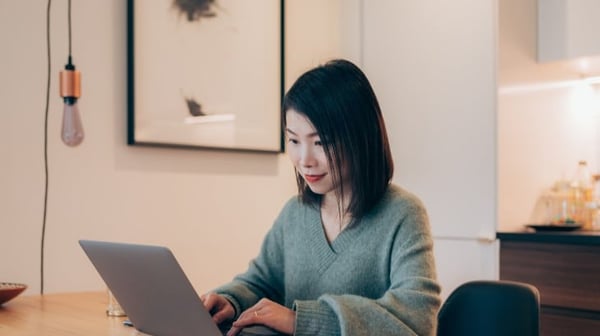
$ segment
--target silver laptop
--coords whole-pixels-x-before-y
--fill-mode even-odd
[[[144,333],[156,336],[188,336],[192,335],[219,336],[225,334],[229,326],[217,326],[207,310],[171,251],[167,247],[102,241],[80,240],[79,243],[104,281],[122,307],[135,328]],[[267,327],[257,325],[244,328],[238,336],[261,336],[282,335]]]

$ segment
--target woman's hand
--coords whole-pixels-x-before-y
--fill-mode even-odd
[[[214,293],[208,293],[201,296],[202,301],[207,310],[211,313],[214,323],[220,324],[225,321],[233,319],[235,315],[235,311],[231,303],[221,295]]]
[[[227,336],[232,336],[236,335],[245,327],[258,324],[267,326],[281,333],[291,335],[294,333],[295,321],[295,313],[294,311],[272,301],[262,298],[258,303],[244,311],[234,323]]]

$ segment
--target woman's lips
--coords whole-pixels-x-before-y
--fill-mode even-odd
[[[308,174],[304,175],[304,179],[308,182],[310,183],[314,183],[322,179],[325,175],[326,174],[316,175],[306,175]]]

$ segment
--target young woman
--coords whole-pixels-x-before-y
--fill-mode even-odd
[[[295,168],[299,194],[288,201],[265,238],[260,253],[250,264],[248,270],[229,283],[201,297],[217,323],[234,321],[228,335],[235,335],[245,327],[258,324],[267,326],[283,334],[298,335],[434,335],[440,300],[432,250],[433,246],[426,210],[417,197],[390,182],[393,174],[393,163],[381,110],[374,92],[364,73],[348,60],[334,60],[304,73],[285,95],[282,110],[288,154]]]

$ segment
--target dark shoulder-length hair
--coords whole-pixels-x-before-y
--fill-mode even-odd
[[[306,116],[315,128],[323,144],[332,175],[334,185],[340,204],[344,193],[341,182],[342,169],[346,169],[350,182],[351,194],[347,210],[353,218],[360,218],[379,201],[387,189],[393,174],[394,167],[385,125],[379,104],[373,89],[365,74],[355,65],[349,61],[340,59],[331,61],[310,70],[299,77],[284,97],[282,107],[282,118],[285,130],[287,111],[291,109]],[[297,170],[295,171],[300,198],[306,203],[319,205],[322,196],[312,192]]]

